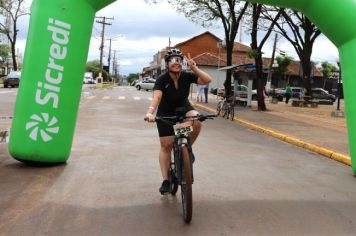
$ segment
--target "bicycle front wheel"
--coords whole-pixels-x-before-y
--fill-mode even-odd
[[[182,202],[183,214],[184,221],[189,224],[192,218],[192,209],[193,205],[192,200],[192,164],[189,157],[189,153],[187,147],[185,146],[181,146],[181,152],[183,164],[182,172],[181,191]]]

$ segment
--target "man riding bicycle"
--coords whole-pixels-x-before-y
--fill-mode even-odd
[[[153,89],[153,98],[148,110],[146,117],[149,122],[155,122],[155,112],[157,107],[157,116],[173,116],[177,108],[185,107],[187,117],[199,114],[191,105],[188,99],[191,83],[201,84],[202,85],[208,84],[212,81],[210,75],[198,68],[194,60],[191,59],[189,54],[185,58],[192,72],[182,71],[182,68],[184,56],[179,49],[172,49],[167,51],[165,58],[167,72],[159,77],[156,82]],[[169,192],[168,170],[169,170],[174,139],[174,131],[173,126],[163,122],[157,122],[157,126],[160,139],[160,147],[159,160],[163,181],[159,190],[162,195]],[[193,128],[190,138],[192,145],[201,131],[201,122],[196,120],[197,121],[190,121]]]

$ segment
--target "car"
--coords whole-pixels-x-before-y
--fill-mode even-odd
[[[135,79],[137,80],[133,80],[130,85],[131,86],[135,86],[136,84],[137,83],[141,80]]]
[[[153,90],[154,85],[156,81],[156,80],[152,78],[148,78],[146,79],[145,79],[139,82],[137,82],[135,86],[137,90],[141,90],[142,89],[147,91],[149,90]]]
[[[283,101],[283,99],[285,96],[285,88],[273,88],[269,90],[268,94],[272,96],[273,98],[277,98],[279,102],[280,101]]]
[[[312,97],[319,100],[326,100],[331,102],[335,102],[336,98],[336,96],[332,94],[329,94],[329,92],[321,88],[313,88],[311,89],[312,95]]]
[[[8,88],[8,86],[14,87],[18,87],[20,82],[21,72],[22,71],[11,71],[8,75],[3,78],[3,80],[4,88]]]
[[[248,92],[248,87],[244,85],[238,85],[236,91],[234,90],[235,85],[233,84],[231,84],[231,87],[232,91],[235,91],[235,96],[241,98],[247,98]],[[220,87],[216,89],[216,94],[219,96],[221,96],[225,94],[225,89],[224,87]],[[256,90],[252,90],[252,100],[257,100],[257,92]]]
[[[248,94],[248,87],[244,85],[238,85],[236,92],[236,97],[245,98],[247,98]],[[252,100],[257,100],[257,90],[252,90]]]
[[[95,78],[94,80],[92,77],[84,77],[83,83],[86,84],[96,84]]]
[[[303,90],[305,90],[301,87],[290,87],[291,89],[292,95],[291,93],[291,98],[296,98],[300,99],[303,95]]]
[[[217,89],[219,88],[216,87],[214,87],[210,89],[210,93],[214,95],[217,95]]]

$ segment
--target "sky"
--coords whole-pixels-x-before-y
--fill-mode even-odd
[[[222,39],[224,38],[224,33],[218,22],[215,27],[208,28],[204,28],[197,24],[191,22],[182,14],[177,12],[167,3],[149,4],[142,0],[119,0],[97,12],[96,16],[114,17],[114,20],[108,20],[112,25],[106,26],[105,33],[105,45],[103,62],[107,64],[109,48],[109,38],[113,39],[111,49],[116,51],[116,55],[119,65],[119,73],[123,75],[127,75],[131,73],[140,73],[145,66],[146,68],[153,59],[153,55],[168,45],[170,39],[172,45],[178,44],[204,32],[209,31]],[[338,59],[338,53],[337,49],[325,36],[321,36],[317,40],[314,46],[313,51],[312,60],[316,62],[328,61],[335,64]],[[88,61],[93,60],[99,60],[100,53],[99,48],[101,40],[101,24],[94,23],[88,57]],[[29,16],[20,18],[19,25],[19,39],[17,45],[20,53],[23,54],[26,43],[26,37],[28,28]],[[298,59],[297,55],[289,42],[279,37],[277,48],[286,52],[288,55]],[[264,57],[271,57],[273,41],[273,37],[270,38],[263,49]],[[241,37],[241,43],[249,45],[250,36],[244,33]],[[27,4],[30,5],[31,1],[29,0]],[[239,41],[240,37],[235,40]]]

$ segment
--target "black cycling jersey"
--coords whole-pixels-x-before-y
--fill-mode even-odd
[[[163,94],[159,105],[157,111],[157,115],[174,115],[174,112],[177,107],[189,107],[190,105],[188,98],[190,90],[191,83],[197,83],[198,77],[194,73],[182,71],[178,80],[178,88],[175,87],[174,82],[170,77],[168,72],[164,74],[157,79],[155,84],[153,90],[161,90]]]

